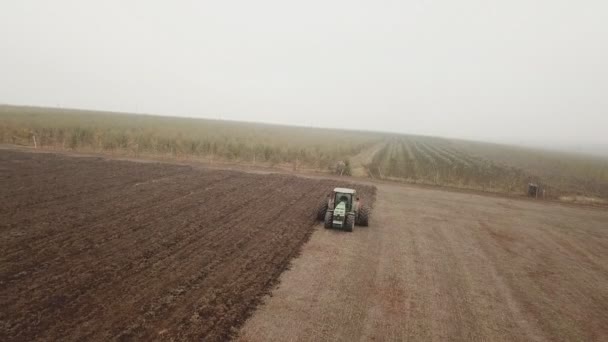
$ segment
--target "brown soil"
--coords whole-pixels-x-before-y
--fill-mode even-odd
[[[280,285],[246,323],[238,336],[241,341],[572,341],[608,341],[608,210],[568,206],[556,204],[444,191],[377,182],[377,200],[370,226],[351,235],[337,234],[317,226],[310,240],[303,248],[302,254],[280,278]]]
[[[315,211],[319,202],[333,186],[348,184],[283,175],[265,175],[228,171],[195,169],[190,166],[108,160],[88,157],[77,158],[48,153],[29,153],[0,149],[0,341],[133,340],[225,340],[234,334],[296,255],[314,228]],[[364,198],[373,201],[375,189],[369,186],[356,186]]]

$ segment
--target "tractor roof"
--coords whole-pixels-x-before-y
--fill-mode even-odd
[[[335,188],[334,191],[335,192],[341,193],[354,194],[356,191],[352,189],[346,188]]]

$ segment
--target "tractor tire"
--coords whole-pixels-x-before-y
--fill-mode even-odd
[[[367,227],[369,223],[369,218],[370,212],[368,207],[362,206],[359,210],[357,217],[357,222],[355,223],[359,226],[365,226]]]
[[[344,230],[348,232],[352,232],[353,230],[355,218],[355,216],[350,214],[348,215],[347,216],[345,220],[344,229]]]
[[[319,205],[317,213],[317,220],[319,221],[323,221],[328,208],[328,204],[326,200]]]
[[[333,220],[333,211],[326,211],[324,218],[324,228],[328,229],[332,228]]]

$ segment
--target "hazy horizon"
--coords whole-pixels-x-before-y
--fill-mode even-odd
[[[180,1],[165,3],[149,1],[51,2],[21,1],[2,5],[0,39],[4,47],[0,59],[0,103],[180,116],[425,135],[563,149],[587,151],[591,146],[608,150],[608,24],[608,3],[587,0],[577,5],[567,1],[516,1],[496,3],[469,0],[456,3],[447,1],[386,2],[342,1],[289,4],[280,1],[203,3]]]

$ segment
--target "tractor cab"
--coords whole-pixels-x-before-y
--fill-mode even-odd
[[[345,209],[347,213],[353,211],[353,204],[356,199],[356,191],[352,189],[344,188],[335,188],[333,192],[333,198],[330,199],[331,205],[330,203],[330,208],[334,209],[342,203],[345,203]]]
[[[351,232],[354,224],[355,212],[357,206],[355,203],[356,199],[356,190],[345,188],[335,188],[333,192],[328,199],[327,209],[325,217],[325,225],[329,228],[334,228],[343,229]]]

